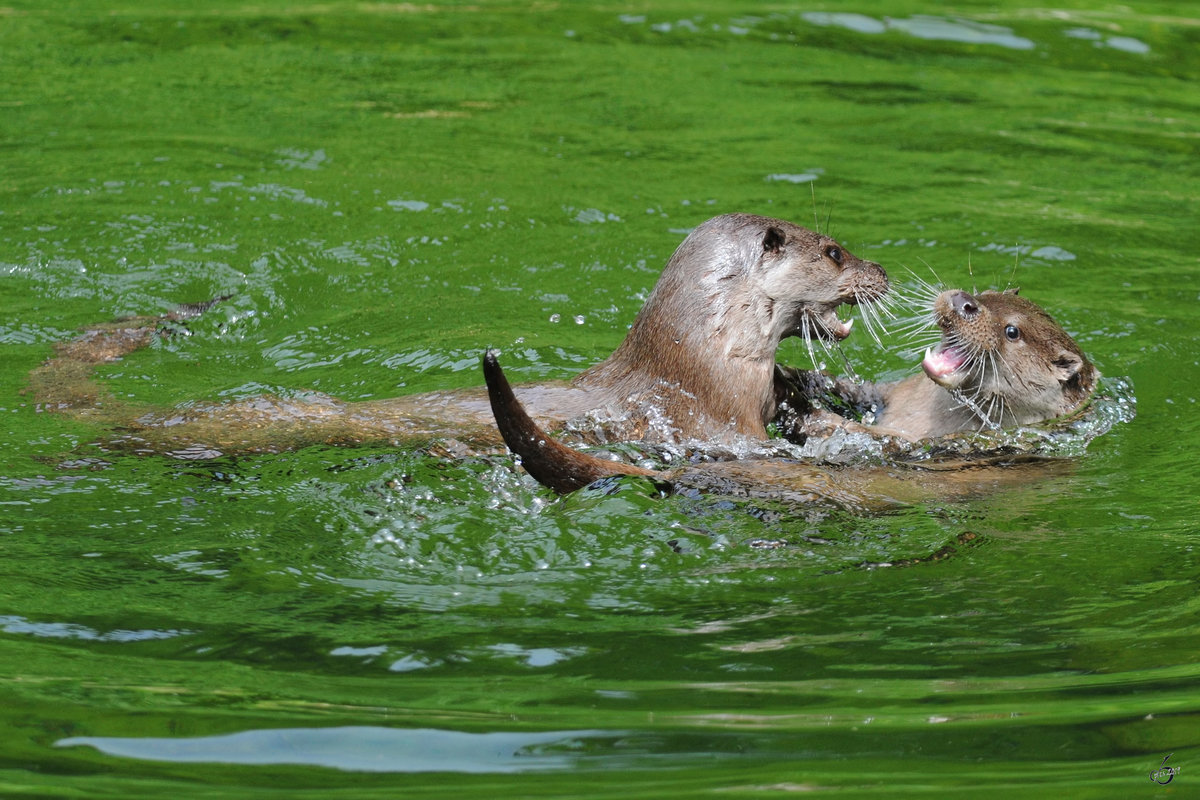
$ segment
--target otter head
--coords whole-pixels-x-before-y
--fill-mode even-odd
[[[959,395],[974,411],[996,425],[1027,424],[1053,418],[1074,410],[1091,394],[1098,373],[1074,341],[1042,308],[1018,295],[1017,288],[1002,292],[986,291],[974,296],[958,289],[944,292],[934,302],[934,313],[942,334],[941,343],[927,351],[922,366],[929,379]]]
[[[778,342],[789,336],[841,340],[850,334],[851,324],[840,320],[835,309],[842,304],[870,303],[883,297],[889,289],[887,276],[878,264],[861,260],[831,238],[782,220],[744,214],[731,214],[715,218],[696,228],[672,257],[654,294],[663,293],[677,298],[688,297],[689,307],[686,317],[692,333],[702,337],[705,348],[720,347],[728,355],[773,359]],[[654,314],[656,297],[652,296],[645,312]]]
[[[852,323],[839,320],[836,309],[843,304],[855,305],[877,301],[887,293],[889,286],[886,274],[878,264],[859,259],[830,237],[790,224],[786,229],[774,225],[768,228],[763,241],[764,250],[763,267],[756,286],[764,296],[770,298],[773,315],[773,333],[780,339],[790,336],[842,340],[850,334]]]

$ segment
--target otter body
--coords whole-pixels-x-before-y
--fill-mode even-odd
[[[624,439],[725,440],[739,436],[765,438],[765,426],[774,414],[774,356],[781,338],[794,335],[842,339],[851,331],[836,315],[838,305],[877,301],[889,290],[886,275],[877,264],[860,260],[829,238],[785,221],[747,214],[729,214],[710,219],[693,230],[676,250],[622,345],[609,358],[569,382],[519,386],[515,393],[539,424],[554,430],[585,414],[601,423],[607,436]],[[269,397],[180,409],[138,408],[120,402],[93,380],[94,365],[120,357],[146,344],[160,319],[142,319],[90,330],[79,340],[58,346],[56,356],[31,374],[30,387],[39,407],[118,427],[124,432],[116,440],[141,451],[207,455],[241,451],[277,451],[316,443],[353,444],[374,441],[396,442],[450,437],[471,445],[491,446],[499,443],[486,393],[481,389],[431,393],[355,404],[317,393],[298,400]]]

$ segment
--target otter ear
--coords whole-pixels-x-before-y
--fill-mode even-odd
[[[1077,354],[1064,350],[1052,362],[1057,374],[1059,382],[1067,387],[1078,387],[1081,379],[1081,373],[1083,361]]]
[[[777,227],[772,226],[767,228],[762,241],[762,244],[764,252],[777,252],[782,249],[786,238],[785,234]]]

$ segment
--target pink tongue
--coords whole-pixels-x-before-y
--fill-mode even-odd
[[[938,351],[927,349],[922,365],[926,374],[932,378],[944,377],[954,372],[961,367],[965,360],[965,355],[955,348],[946,348]]]

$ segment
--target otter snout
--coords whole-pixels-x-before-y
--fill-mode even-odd
[[[889,279],[884,269],[878,263],[862,260],[850,255],[849,268],[843,270],[843,281],[849,280],[841,301],[849,305],[857,305],[876,302],[884,298],[890,290]]]
[[[973,318],[979,311],[979,304],[975,297],[961,290],[952,293],[950,298],[951,304],[955,312],[961,317],[965,319]]]

